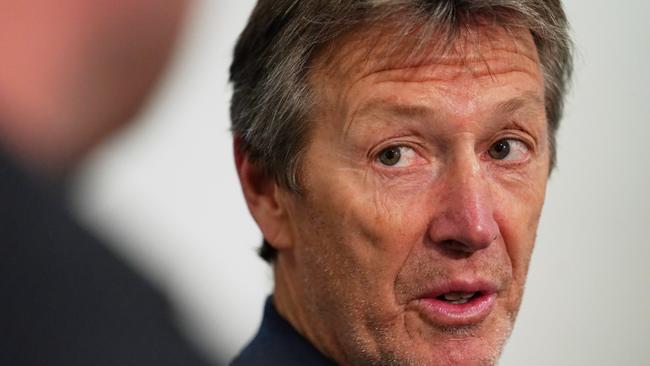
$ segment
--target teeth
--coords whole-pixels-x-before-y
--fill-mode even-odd
[[[475,292],[468,293],[460,292],[452,292],[444,295],[444,299],[448,301],[453,304],[463,304],[468,302],[475,294]]]

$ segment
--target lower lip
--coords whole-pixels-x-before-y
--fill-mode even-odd
[[[419,300],[419,306],[423,312],[434,324],[442,326],[464,326],[477,324],[485,320],[491,312],[494,306],[496,298],[496,293],[486,293],[475,297],[463,304],[454,304],[435,298],[423,298]]]

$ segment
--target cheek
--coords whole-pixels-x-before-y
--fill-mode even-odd
[[[513,287],[518,290],[512,294],[518,302],[522,292],[536,237],[536,233],[545,195],[546,181],[546,176],[540,173],[538,177],[531,177],[530,184],[519,184],[515,187],[507,186],[498,191],[495,212],[495,218],[499,225],[501,234],[505,243],[507,254],[511,263],[513,278]]]
[[[427,207],[426,190],[421,189],[433,178],[427,173],[414,175],[407,179],[386,179],[362,170],[347,170],[343,171],[328,170],[335,173],[320,177],[320,181],[311,180],[308,197],[300,211],[307,214],[297,215],[304,218],[295,228],[308,227],[300,236],[309,235],[312,247],[319,246],[305,255],[329,253],[322,261],[328,262],[327,266],[339,275],[338,282],[362,291],[375,293],[377,301],[382,295],[394,294],[394,285],[397,274],[415,244],[420,241],[427,226]]]

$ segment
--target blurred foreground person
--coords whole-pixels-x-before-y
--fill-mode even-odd
[[[89,151],[134,116],[164,68],[188,6],[184,0],[124,0],[110,1],[59,0],[55,1],[3,1],[0,5],[0,186],[0,348],[0,365],[207,365],[179,333],[166,300],[154,289],[110,252],[100,241],[77,224],[64,206],[62,196],[55,185],[79,163]]]
[[[566,18],[559,0],[371,0],[325,1],[260,0],[236,46],[230,74],[234,87],[231,109],[238,172],[246,202],[264,237],[262,256],[273,265],[275,286],[258,333],[232,365],[495,365],[518,313],[545,194],[547,180],[553,166],[555,133],[561,116],[565,88],[572,68]]]

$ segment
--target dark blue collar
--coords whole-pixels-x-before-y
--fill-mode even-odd
[[[289,322],[282,318],[273,305],[271,296],[266,301],[262,323],[258,332],[252,341],[248,344],[231,364],[233,366],[281,365],[285,366],[302,365],[318,366],[335,365],[335,363],[324,356],[292,327]]]

